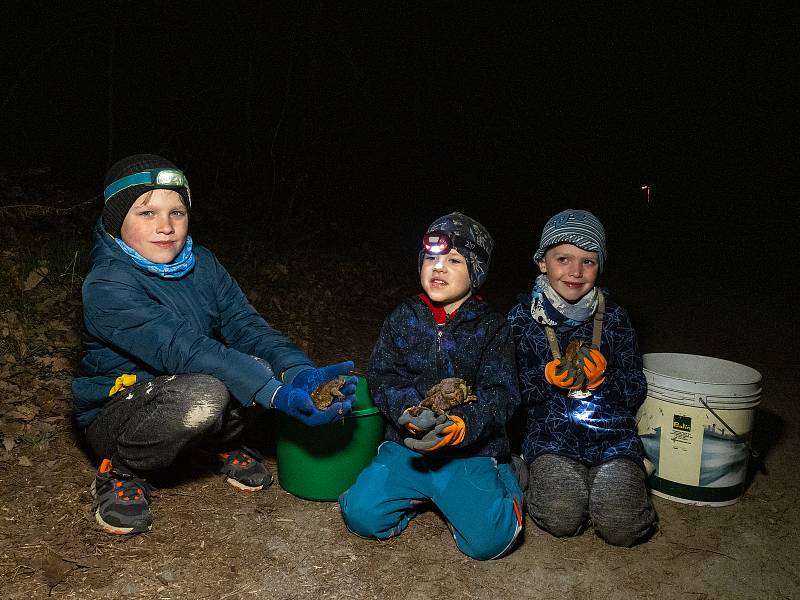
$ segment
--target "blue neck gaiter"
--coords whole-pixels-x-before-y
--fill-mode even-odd
[[[155,263],[146,259],[119,238],[113,238],[119,246],[132,260],[135,265],[141,269],[155,274],[162,278],[171,279],[179,279],[191,271],[195,263],[195,256],[192,251],[192,240],[191,236],[187,236],[186,241],[182,250],[171,263],[167,264]]]

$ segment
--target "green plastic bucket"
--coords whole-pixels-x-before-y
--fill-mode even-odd
[[[279,481],[282,488],[293,495],[309,500],[322,501],[334,501],[354,483],[359,473],[372,461],[384,436],[384,421],[379,409],[375,406],[370,398],[366,380],[359,375],[353,412],[332,424],[316,427],[309,427],[286,415],[280,415],[279,433],[276,445],[276,455]]]

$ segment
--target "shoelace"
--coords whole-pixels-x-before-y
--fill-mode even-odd
[[[256,451],[246,446],[244,446],[234,451],[221,453],[220,455],[223,460],[228,461],[234,465],[239,466],[245,466],[254,460],[263,460],[263,456]]]
[[[130,474],[122,473],[112,470],[109,475],[114,490],[117,497],[124,501],[139,501],[143,497],[149,501],[151,495],[154,490],[153,486],[145,480]]]

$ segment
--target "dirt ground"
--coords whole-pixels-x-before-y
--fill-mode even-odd
[[[159,485],[152,505],[155,521],[151,534],[116,537],[100,532],[93,521],[89,486],[96,468],[76,439],[71,425],[69,383],[79,348],[80,295],[69,268],[52,264],[40,281],[22,266],[23,233],[3,229],[4,308],[0,313],[0,419],[4,447],[0,448],[0,594],[5,599],[66,598],[230,599],[371,598],[616,598],[763,599],[800,597],[796,457],[799,450],[795,384],[790,381],[783,340],[790,333],[776,327],[769,314],[741,316],[741,308],[764,281],[754,280],[726,292],[726,302],[718,302],[713,286],[691,267],[673,279],[698,282],[694,294],[668,295],[669,277],[651,278],[647,284],[618,285],[622,304],[631,308],[644,352],[670,351],[709,355],[741,362],[763,372],[763,398],[757,414],[753,443],[762,461],[751,461],[752,478],[740,502],[726,508],[695,507],[654,497],[661,525],[654,538],[630,550],[609,546],[590,531],[572,539],[554,539],[526,519],[523,540],[511,554],[497,561],[477,562],[459,554],[445,525],[433,511],[421,514],[401,536],[385,542],[366,541],[346,532],[336,503],[304,501],[282,490],[278,481],[265,491],[248,495],[234,490],[192,456]],[[408,288],[390,286],[367,268],[343,257],[333,267],[297,262],[268,261],[238,279],[257,307],[321,363],[351,357],[363,367],[386,312]],[[492,275],[508,283],[490,289],[497,307],[505,310],[528,285],[498,263]],[[383,292],[355,295],[338,286],[356,279]],[[264,424],[263,448],[273,472],[277,473],[269,423]],[[775,311],[791,300],[788,291],[773,299]]]

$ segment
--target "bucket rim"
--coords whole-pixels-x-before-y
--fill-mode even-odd
[[[358,417],[369,416],[380,413],[380,408],[375,406],[362,409],[353,411],[344,417]]]
[[[722,363],[732,366],[742,371],[740,380],[735,382],[713,381],[710,376],[696,378],[661,372],[652,366],[643,365],[642,372],[651,374],[656,377],[670,380],[681,381],[693,384],[699,384],[724,387],[735,386],[750,386],[759,384],[764,380],[761,372],[747,365],[733,361],[716,357],[686,353],[664,352],[643,353],[642,357],[644,362],[649,358],[654,359],[676,357]]]

